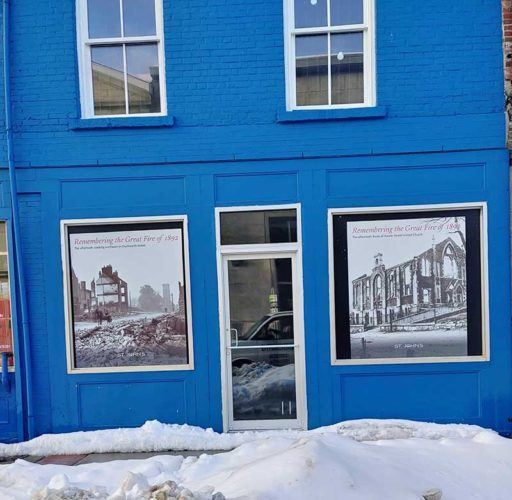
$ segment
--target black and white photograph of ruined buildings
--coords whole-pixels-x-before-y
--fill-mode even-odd
[[[349,247],[350,300],[351,304],[350,320],[351,348],[352,358],[388,358],[467,356],[467,295],[465,225],[464,218],[435,221],[424,219],[348,223]],[[402,231],[395,231],[397,227],[402,227]]]
[[[130,245],[95,245],[90,242],[102,241],[103,235],[99,233],[71,235],[71,274],[75,364],[76,368],[164,365],[183,365],[188,363],[186,303],[181,236]],[[138,231],[131,231],[131,240]],[[167,230],[178,234],[178,230]]]

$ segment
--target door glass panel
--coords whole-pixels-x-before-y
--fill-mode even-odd
[[[229,300],[230,310],[230,357],[231,365],[233,420],[262,420],[297,419],[295,368],[292,272],[292,262],[290,258],[278,258],[276,259],[244,259],[228,261]]]
[[[295,209],[285,210],[246,211],[240,212],[223,212],[220,217],[221,239],[221,245],[250,244],[283,243],[297,242],[297,217]]]

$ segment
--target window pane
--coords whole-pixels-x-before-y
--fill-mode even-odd
[[[119,0],[88,0],[88,22],[89,38],[101,38],[121,36],[119,4]]]
[[[127,45],[126,49],[128,82],[129,108],[129,113],[153,113],[160,112],[159,66],[158,65],[158,53],[157,44],[144,44],[140,45]]]
[[[331,0],[331,26],[353,24],[360,24],[364,22],[363,5],[363,0]]]
[[[327,26],[327,0],[294,0],[294,4],[295,28]]]
[[[317,105],[328,104],[328,78],[327,35],[313,35],[311,36],[300,36],[296,37],[296,98],[298,106]]]
[[[220,223],[221,223],[221,245],[244,244],[275,243],[297,242],[296,210],[287,210],[250,211],[242,212],[227,212],[221,213]]]
[[[331,36],[331,66],[332,88],[332,104],[364,103],[364,80],[363,57],[363,33],[348,33],[346,34],[337,34]]]
[[[7,250],[6,230],[6,225],[3,221],[0,224],[0,252],[6,252]]]
[[[123,0],[124,36],[136,36],[155,35],[156,33],[155,8],[154,0]]]
[[[126,114],[125,103],[124,78],[123,59],[123,50],[121,45],[117,46],[102,46],[91,48],[92,69],[94,104],[94,111],[95,115]]]

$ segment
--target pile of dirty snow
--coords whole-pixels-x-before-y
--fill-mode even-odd
[[[260,500],[309,500],[313,498],[353,500],[420,500],[424,498],[448,500],[510,500],[512,488],[512,441],[501,437],[496,433],[476,426],[427,424],[397,420],[362,420],[348,422],[307,432],[240,433],[227,435],[185,426],[167,426],[153,422],[141,428],[50,436],[17,445],[2,445],[2,455],[17,450],[65,450],[75,453],[83,453],[77,434],[83,436],[85,445],[89,447],[101,436],[114,449],[121,447],[126,451],[130,442],[137,451],[158,441],[149,439],[150,429],[164,433],[163,439],[170,443],[172,434],[179,447],[198,449],[200,443],[208,444],[208,437],[213,441],[205,448],[225,448],[240,445],[230,452],[186,458],[166,455],[157,456],[144,460],[132,460],[74,466],[38,465],[21,460],[0,467],[0,499],[73,499],[132,500],[147,498],[193,500],[249,499]]]

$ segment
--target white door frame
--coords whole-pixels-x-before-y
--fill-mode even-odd
[[[305,429],[307,425],[307,408],[304,331],[303,291],[300,204],[283,205],[242,206],[236,207],[217,207],[215,211],[217,242],[217,259],[220,341],[223,428],[224,432],[254,429],[260,430],[286,428],[296,428]],[[227,334],[226,330],[229,326],[229,299],[226,295],[228,288],[227,261],[237,259],[253,259],[276,258],[292,258],[292,271],[294,319],[295,370],[297,419],[284,420],[238,421],[234,423],[232,418],[231,391],[231,374],[227,371],[231,369],[227,362],[228,356]],[[221,212],[268,210],[296,209],[297,217],[297,243],[250,244],[238,245],[221,245],[220,232],[220,216]]]

